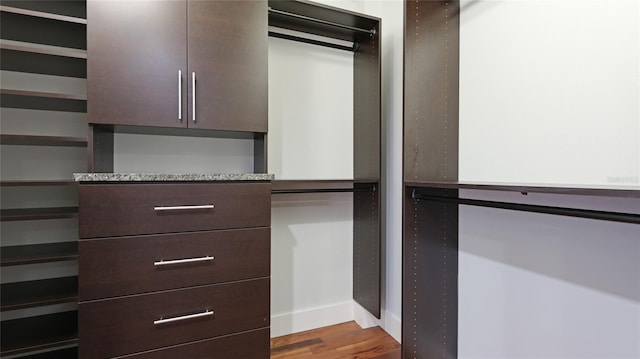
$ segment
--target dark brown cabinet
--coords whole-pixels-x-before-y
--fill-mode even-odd
[[[144,357],[174,357],[183,354],[189,357],[254,358],[269,358],[270,294],[270,216],[271,184],[266,181],[249,182],[209,182],[101,183],[81,182],[79,188],[79,239],[78,318],[79,357],[84,358],[108,358],[133,355]]]
[[[92,124],[127,125],[163,127],[175,127],[267,133],[267,1],[205,1],[197,0],[137,1],[91,1],[87,2],[87,29],[89,57],[87,63],[88,91],[88,120]]]

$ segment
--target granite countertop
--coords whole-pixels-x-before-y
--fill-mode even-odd
[[[74,173],[73,176],[74,181],[81,182],[171,182],[182,181],[186,182],[207,181],[270,181],[274,180],[274,175],[261,173],[257,174],[250,173],[230,174],[195,173],[179,174],[155,173]]]

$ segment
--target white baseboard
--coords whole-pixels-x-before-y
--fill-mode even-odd
[[[401,319],[397,317],[386,312],[384,318],[384,322],[382,328],[389,334],[397,341],[401,344],[401,338],[402,330]]]
[[[383,310],[381,319],[376,318],[354,301],[354,319],[359,326],[363,328],[367,328],[377,326],[379,326],[400,343],[401,340],[401,319]]]
[[[276,315],[271,316],[271,338],[276,337],[331,325],[337,324],[354,320],[354,308],[353,301],[349,301],[332,305]]]
[[[363,328],[368,328],[376,326],[380,326],[381,320],[377,319],[360,305],[354,301],[353,304],[354,319],[359,326]]]

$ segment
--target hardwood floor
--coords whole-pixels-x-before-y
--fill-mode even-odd
[[[362,329],[354,321],[335,325],[271,339],[271,359],[290,359],[294,358],[317,359],[401,359],[401,348],[399,343],[383,330],[377,327]]]

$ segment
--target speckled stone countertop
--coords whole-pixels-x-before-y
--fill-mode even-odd
[[[251,173],[235,174],[217,174],[199,173],[177,174],[155,173],[74,173],[73,176],[74,181],[81,182],[176,182],[181,181],[186,182],[209,181],[270,181],[274,179],[274,174],[255,174]]]

